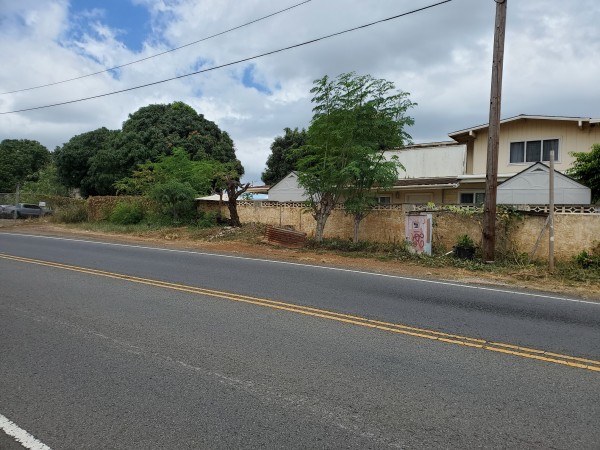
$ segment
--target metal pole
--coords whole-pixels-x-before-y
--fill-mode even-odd
[[[20,200],[20,184],[18,183],[16,187],[15,202],[15,208],[13,212],[13,218],[16,222],[18,211],[18,207]]]
[[[549,265],[549,272],[552,273],[554,272],[554,151],[552,148],[550,151],[550,158],[549,189],[549,257],[548,261]]]
[[[507,0],[496,0],[496,12],[494,42],[492,74],[491,85],[489,119],[489,127],[487,155],[484,218],[482,242],[483,261],[493,262],[495,258],[495,250],[496,232],[495,234],[498,161],[499,135],[500,125],[502,78],[506,20]]]

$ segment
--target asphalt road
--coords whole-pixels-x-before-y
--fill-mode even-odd
[[[523,293],[299,265],[188,252],[0,233],[0,414],[52,449],[117,448],[522,448],[598,448],[600,441],[600,370],[600,304],[536,293]],[[15,444],[11,437],[0,433],[0,448]]]

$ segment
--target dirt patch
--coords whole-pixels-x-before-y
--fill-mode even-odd
[[[414,262],[399,261],[360,257],[350,257],[326,251],[312,251],[304,249],[292,249],[277,247],[265,244],[258,239],[254,242],[248,242],[246,237],[238,237],[239,230],[234,229],[230,230],[224,229],[213,235],[195,235],[186,228],[151,231],[146,231],[140,235],[126,235],[84,230],[46,221],[30,220],[22,221],[0,220],[2,231],[86,239],[113,242],[192,250],[264,259],[270,259],[316,265],[336,267],[410,277],[440,280],[483,285],[490,285],[514,289],[530,289],[600,301],[600,283],[568,281],[557,280],[548,273],[527,269],[517,270],[507,273],[483,272],[453,267],[427,267]]]

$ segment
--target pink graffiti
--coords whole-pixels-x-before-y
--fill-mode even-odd
[[[424,249],[425,243],[424,238],[424,234],[422,231],[418,230],[419,231],[413,231],[412,236],[412,243],[413,247],[419,251],[423,251]]]

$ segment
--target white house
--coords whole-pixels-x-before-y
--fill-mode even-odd
[[[304,192],[304,189],[299,186],[298,181],[298,174],[293,171],[269,189],[268,196],[269,201],[288,202],[302,202],[308,199]]]
[[[513,205],[523,204],[536,205],[549,203],[549,180],[550,168],[542,163],[538,162],[500,184],[497,189],[497,203]],[[573,205],[590,204],[591,200],[591,189],[579,183],[565,175],[555,171],[554,176],[554,200],[555,204],[564,204]]]

